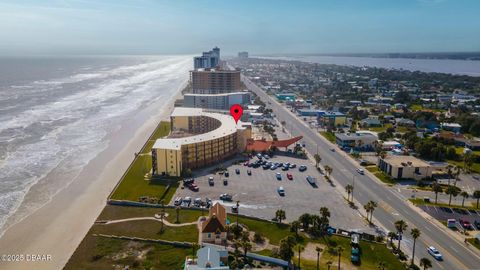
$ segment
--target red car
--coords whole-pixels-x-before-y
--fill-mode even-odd
[[[460,219],[459,222],[464,229],[469,229],[467,230],[473,229],[471,224],[468,220],[464,220]]]
[[[287,177],[289,180],[293,180],[293,177],[291,173],[287,173]]]
[[[199,191],[199,187],[195,184],[193,183],[188,186],[192,191]]]

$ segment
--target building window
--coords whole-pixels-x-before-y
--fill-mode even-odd
[[[398,176],[397,174],[398,177],[396,178],[401,179],[403,175],[403,168],[398,168]]]
[[[207,236],[207,238],[211,238],[211,233],[208,233]]]
[[[415,167],[415,174],[420,174],[420,168],[419,167]]]

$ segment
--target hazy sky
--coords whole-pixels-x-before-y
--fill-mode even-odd
[[[262,0],[253,1],[239,0],[235,1],[179,0],[164,1],[158,0],[127,1],[115,0],[84,0],[30,1],[24,0],[0,1],[0,55],[25,54],[147,54],[196,53],[216,45],[222,48],[223,52],[232,53],[245,49],[252,54],[279,53],[336,53],[359,52],[433,52],[456,51],[480,51],[480,0],[340,0],[284,1]]]

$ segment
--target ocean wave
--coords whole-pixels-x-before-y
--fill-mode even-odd
[[[33,106],[25,105],[13,113],[0,117],[0,157],[4,157],[0,165],[0,229],[6,224],[7,220],[20,206],[31,187],[41,181],[48,181],[48,176],[53,170],[64,173],[66,179],[43,197],[50,198],[59,190],[68,185],[87,163],[106,148],[108,135],[121,123],[153,102],[171,98],[178,87],[187,77],[191,62],[190,57],[179,57],[164,57],[144,63],[116,67],[96,72],[93,68],[87,73],[79,73],[58,79],[31,82],[35,89],[48,97],[38,99],[39,103]],[[42,200],[28,210],[33,211],[46,202]],[[12,103],[22,93],[11,94]],[[3,142],[8,147],[1,147]]]

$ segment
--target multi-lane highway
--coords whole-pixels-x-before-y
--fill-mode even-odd
[[[415,258],[427,257],[433,262],[433,269],[459,270],[464,269],[480,269],[480,259],[479,252],[472,249],[460,240],[454,238],[443,228],[429,221],[406,202],[404,198],[381,183],[368,173],[361,175],[356,172],[357,166],[351,159],[347,158],[343,152],[339,151],[334,152],[330,151],[333,146],[316,132],[308,127],[284,107],[274,100],[246,77],[241,77],[247,88],[257,94],[264,102],[268,102],[270,107],[279,120],[287,123],[286,128],[293,135],[303,135],[307,150],[310,154],[314,154],[318,151],[324,165],[328,165],[333,168],[332,177],[343,187],[352,182],[353,175],[355,175],[355,184],[354,195],[356,200],[363,205],[372,200],[378,202],[380,206],[374,212],[375,219],[388,230],[395,231],[394,222],[401,219],[407,222],[408,228],[404,235],[404,240],[401,245],[410,248],[412,241],[409,236],[410,229],[415,227],[421,230],[421,236],[417,241]],[[434,246],[444,255],[444,261],[437,262],[426,251],[427,246]]]

